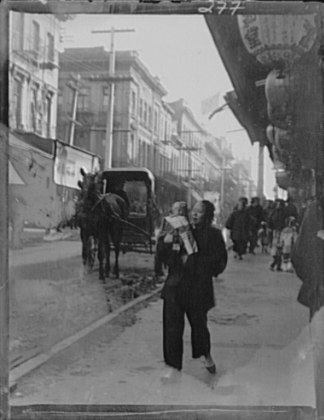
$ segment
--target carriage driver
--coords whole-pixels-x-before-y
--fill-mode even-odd
[[[129,213],[130,205],[129,199],[127,194],[124,189],[125,181],[122,177],[111,182],[110,189],[109,187],[110,192],[117,195],[123,199],[125,204],[125,212],[124,217],[127,218]]]

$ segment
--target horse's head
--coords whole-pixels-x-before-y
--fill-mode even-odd
[[[82,180],[78,184],[81,190],[80,196],[80,200],[84,206],[89,207],[93,206],[98,200],[100,196],[101,190],[101,177],[98,172],[94,173],[86,173],[82,168],[81,170]]]

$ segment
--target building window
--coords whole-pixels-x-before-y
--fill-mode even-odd
[[[13,16],[12,38],[12,46],[13,50],[17,50],[19,51],[23,50],[24,46],[24,13],[14,13]]]
[[[143,120],[143,99],[140,99],[140,107],[139,111],[141,123]]]
[[[145,151],[146,153],[145,142],[141,140],[139,142],[139,152],[140,150],[139,157],[139,165],[141,166],[145,166]]]
[[[150,106],[148,106],[148,125],[151,129],[152,127],[152,107]]]
[[[131,112],[134,116],[136,113],[136,94],[133,90],[131,96]]]
[[[134,134],[132,133],[129,140],[127,149],[128,159],[129,162],[132,162],[134,158]]]
[[[34,132],[41,135],[42,134],[42,130],[44,118],[44,102],[42,99],[39,86],[40,85],[33,85],[31,89],[30,113],[30,126],[33,132]]]
[[[46,99],[46,133],[48,138],[51,138],[51,121],[52,103],[52,98],[51,96],[47,96]]]
[[[50,62],[54,62],[54,37],[52,34],[48,33],[47,36],[47,58]]]
[[[144,110],[143,117],[144,125],[147,126],[147,114],[148,116],[147,111],[147,104],[145,101],[144,106]]]
[[[109,89],[110,91],[109,87],[105,86],[104,88],[103,86],[103,109],[106,110],[108,109],[109,101]]]
[[[58,91],[57,101],[58,107],[62,107],[63,103],[63,93],[61,88],[59,88]]]
[[[30,113],[30,126],[33,132],[37,132],[37,91],[37,87],[34,86],[31,91]]]
[[[163,133],[164,125],[164,119],[165,118],[161,117],[160,125],[160,129],[159,136],[161,140],[161,141],[165,141],[164,132]]]
[[[13,81],[13,85],[12,106],[12,111],[11,113],[13,117],[12,123],[14,127],[19,129],[21,127],[22,123],[22,97],[23,85],[21,80],[14,79]]]
[[[32,29],[32,50],[34,55],[37,56],[39,55],[40,49],[40,26],[38,22],[34,21],[33,20]]]
[[[77,107],[79,111],[88,111],[90,107],[90,88],[82,88],[79,93],[78,98],[78,105]]]
[[[156,110],[154,112],[154,132],[157,133],[158,129],[158,114]]]

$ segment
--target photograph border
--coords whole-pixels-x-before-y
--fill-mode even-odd
[[[316,409],[309,407],[281,406],[250,407],[203,406],[99,405],[50,405],[10,406],[9,373],[9,298],[10,294],[8,257],[9,253],[8,224],[8,126],[8,108],[9,104],[8,91],[9,47],[9,11],[46,14],[105,14],[200,15],[268,14],[272,15],[289,13],[293,14],[318,13],[323,17],[323,5],[319,2],[308,3],[285,1],[231,1],[227,2],[215,0],[203,1],[145,1],[118,0],[114,1],[46,0],[1,0],[0,5],[0,193],[0,236],[1,240],[0,259],[0,414],[0,420],[57,419],[105,419],[109,418],[156,419],[236,419],[276,420],[291,419],[315,419]],[[316,384],[317,394],[323,396],[318,402],[319,406],[324,407],[324,385]],[[322,359],[316,368],[324,373],[324,351]]]

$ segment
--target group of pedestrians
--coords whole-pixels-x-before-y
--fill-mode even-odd
[[[215,207],[210,201],[202,200],[193,207],[190,217],[186,202],[177,202],[173,204],[170,214],[164,219],[157,241],[155,261],[155,271],[158,276],[163,266],[168,268],[168,273],[162,289],[163,309],[163,356],[168,369],[161,379],[165,382],[176,381],[181,374],[183,358],[183,337],[186,315],[191,328],[192,358],[203,358],[205,368],[211,374],[216,374],[216,366],[211,353],[210,334],[207,325],[207,313],[215,304],[213,286],[213,279],[225,270],[228,258],[226,246],[221,230],[213,225]],[[296,231],[297,210],[290,201],[276,200],[272,202],[268,201],[265,207],[261,206],[259,197],[253,197],[249,206],[247,198],[241,196],[236,207],[226,222],[226,228],[231,231],[231,237],[236,258],[242,259],[246,252],[254,254],[260,237],[265,231],[268,242],[263,242],[264,253],[271,247],[273,258],[271,268],[281,270],[282,259],[285,264],[290,253],[288,242],[292,243],[295,239]]]
[[[258,242],[258,233],[261,227],[261,224],[264,219],[264,212],[262,206],[261,206],[259,197],[253,197],[249,206],[247,197],[240,197],[237,204],[227,220],[225,225],[228,230],[230,230],[230,236],[233,243],[233,249],[235,257],[241,260],[243,259],[243,255],[248,252],[254,255]]]
[[[272,257],[272,261],[270,265],[270,270],[285,271],[292,271],[290,256],[294,243],[296,242],[298,226],[298,210],[289,197],[286,201],[281,199],[272,200],[268,200],[262,208],[259,197],[253,197],[249,205],[246,197],[241,197],[238,201],[237,205],[227,220],[225,226],[230,232],[230,236],[233,243],[233,249],[235,258],[242,260],[245,253],[255,254],[255,250],[259,242],[261,248],[261,252],[266,253],[270,252]]]

